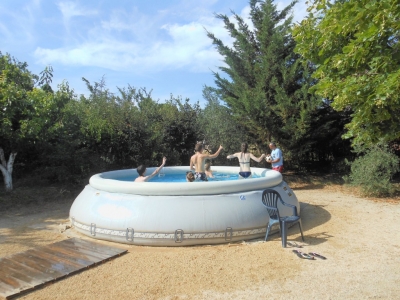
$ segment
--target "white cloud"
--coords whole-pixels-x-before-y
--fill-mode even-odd
[[[63,16],[63,18],[68,20],[76,16],[83,16],[92,15],[98,13],[94,10],[90,10],[86,8],[84,8],[78,7],[77,3],[71,2],[59,2],[57,5]]]
[[[137,25],[132,29],[133,24],[117,18],[114,14],[109,21],[101,23],[101,27],[106,30],[93,29],[91,35],[87,41],[80,43],[74,47],[69,47],[53,49],[49,49],[38,47],[35,51],[35,56],[41,64],[61,63],[67,65],[95,66],[113,70],[140,72],[145,70],[150,73],[166,69],[177,69],[184,68],[193,72],[209,72],[210,68],[214,69],[216,65],[221,65],[221,57],[213,47],[210,40],[206,35],[205,28],[226,40],[230,38],[224,29],[220,20],[213,18],[206,18],[183,25],[167,23],[159,27],[159,35],[167,35],[162,39],[149,39],[145,37],[136,35]],[[120,31],[131,30],[130,39],[120,39],[113,34],[113,30]]]
[[[111,16],[110,20],[101,22],[102,28],[108,31],[114,31],[112,30],[120,31],[131,30],[132,28],[132,24],[128,23],[123,21],[121,17],[124,13],[125,12],[113,12],[112,16]]]
[[[33,0],[32,2],[34,6],[39,7],[40,7],[41,3],[41,0]]]
[[[12,37],[12,33],[11,32],[5,24],[1,23],[0,24],[0,34],[2,37],[3,41],[6,39],[8,39]]]
[[[67,42],[68,47],[50,48],[37,47],[34,54],[37,60],[43,65],[59,63],[66,65],[85,66],[94,66],[119,71],[128,71],[134,73],[153,73],[164,70],[172,70],[183,69],[187,71],[208,73],[210,69],[215,71],[217,66],[224,65],[222,58],[212,44],[211,40],[207,37],[205,29],[214,34],[227,45],[232,45],[233,41],[220,19],[215,18],[209,11],[205,11],[193,21],[184,23],[176,23],[166,20],[165,11],[159,12],[155,15],[150,16],[140,13],[136,7],[131,7],[129,11],[118,9],[110,12],[107,18],[99,22],[85,32],[75,33],[72,41]],[[69,20],[75,16],[81,16],[95,13],[79,7],[73,2],[60,2],[58,5],[64,17]],[[245,6],[239,14],[245,21],[249,20],[250,12],[250,6]],[[288,1],[281,1],[277,3],[278,9],[283,9]],[[86,36],[76,42],[77,37]],[[249,28],[252,29],[252,25],[249,21]]]
[[[244,7],[241,12],[240,15],[245,21],[250,19],[250,15],[251,9],[249,5],[248,5]]]
[[[105,41],[102,43],[87,43],[81,44],[77,47],[73,48],[45,49],[40,47],[35,50],[35,55],[39,60],[40,63],[45,64],[50,64],[56,62],[66,65],[91,66],[101,67],[113,70],[124,70],[135,64],[135,54],[139,52],[137,48],[134,44],[120,43],[116,41]]]
[[[92,34],[98,37],[108,35],[115,38],[118,36],[130,41],[134,40],[134,41],[147,44],[159,38],[158,34],[160,30],[160,16],[156,15],[149,16],[141,13],[135,6],[128,10],[113,10],[110,15],[109,19],[101,20],[100,25],[92,30]]]
[[[293,17],[293,21],[294,23],[299,22],[307,15],[307,6],[305,2],[305,0],[299,0],[298,3],[296,3],[292,10]],[[278,1],[276,4],[279,11],[282,10],[288,6],[291,2],[290,0],[286,0],[282,1]]]
[[[60,2],[56,4],[61,12],[64,23],[65,28],[67,31],[67,33],[70,33],[70,23],[73,18],[78,16],[85,17],[92,15],[96,15],[98,11],[88,9],[88,8],[79,7],[77,3],[68,1],[69,2]]]
[[[214,48],[206,34],[205,27],[208,31],[221,33],[222,23],[213,19],[204,19],[199,22],[193,22],[185,25],[171,24],[164,25],[162,28],[167,31],[172,40],[170,43],[161,44],[157,51],[163,55],[157,58],[167,59],[169,66],[187,67],[193,72],[209,72],[210,67],[214,69],[215,64],[220,65],[220,61],[222,58]],[[223,38],[228,39],[227,33],[223,31]]]
[[[20,6],[18,11],[4,7],[0,7],[0,39],[4,44],[8,44],[17,41],[17,45],[33,43],[34,39],[33,29],[35,22],[34,15],[35,11],[31,12],[36,8],[32,8],[30,3],[26,5],[21,7]]]

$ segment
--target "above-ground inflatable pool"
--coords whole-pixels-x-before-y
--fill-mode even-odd
[[[271,188],[279,192],[285,202],[295,205],[300,213],[300,206],[298,200],[293,192],[282,179],[282,175],[278,172],[268,169],[252,168],[253,178],[239,180],[237,175],[239,171],[239,167],[212,166],[215,177],[206,182],[185,182],[187,167],[164,167],[160,175],[147,182],[132,182],[137,176],[136,169],[123,170],[100,173],[91,177],[89,183],[75,200],[70,210],[70,220],[73,228],[79,232],[94,238],[123,243],[154,246],[178,246],[227,243],[264,237],[269,219],[268,213],[262,202],[262,193],[264,189]],[[293,210],[278,203],[278,208],[282,216],[291,214]],[[147,174],[151,174],[156,168],[147,168]]]

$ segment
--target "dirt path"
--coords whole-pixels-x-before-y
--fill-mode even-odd
[[[20,297],[22,299],[230,299],[398,299],[400,292],[400,232],[398,228],[400,217],[400,205],[394,201],[388,203],[360,198],[329,189],[305,189],[295,189],[296,195],[302,203],[302,217],[306,242],[302,243],[296,227],[289,230],[289,240],[302,244],[305,252],[315,251],[324,255],[329,259],[312,261],[299,258],[291,251],[295,248],[282,248],[279,236],[274,234],[268,242],[256,241],[246,243],[214,246],[175,248],[134,246],[124,245],[130,251],[123,256]],[[0,217],[0,257],[64,239],[76,234],[68,230],[61,234],[59,223],[67,224],[70,201],[59,204],[49,204],[38,211],[10,211]]]

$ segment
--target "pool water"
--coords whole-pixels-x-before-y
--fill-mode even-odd
[[[165,174],[161,173],[152,178],[149,182],[186,182],[186,173],[182,174]],[[214,177],[215,178],[208,178],[209,181],[220,181],[237,180],[239,179],[239,174],[235,174],[213,173]],[[134,181],[134,179],[138,176],[130,176],[126,177],[122,177],[116,178],[117,180],[124,181]],[[253,174],[252,178],[261,178],[258,176]]]

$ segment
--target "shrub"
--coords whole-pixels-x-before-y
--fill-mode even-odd
[[[377,144],[364,151],[364,155],[348,163],[351,167],[351,171],[350,175],[344,178],[347,181],[351,184],[360,187],[362,193],[366,196],[384,196],[393,195],[395,188],[391,181],[392,177],[400,170],[399,165],[400,160],[388,147],[387,145]]]

